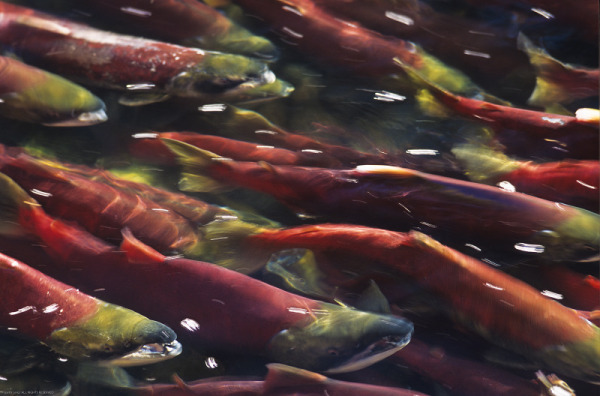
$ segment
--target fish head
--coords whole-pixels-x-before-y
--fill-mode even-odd
[[[100,308],[92,316],[81,321],[75,325],[55,330],[45,342],[49,346],[58,353],[77,360],[93,360],[108,364],[122,366],[130,366],[148,364],[168,359],[176,356],[181,353],[181,344],[176,341],[176,334],[169,327],[123,307],[107,303],[101,303]]]
[[[329,373],[340,373],[358,370],[375,363],[391,355],[409,343],[413,332],[413,323],[396,316],[365,312],[346,307],[323,303],[322,310],[312,312],[316,315],[309,323],[297,324],[276,334],[270,341],[267,350],[268,357],[279,362],[308,370]]]
[[[551,370],[561,375],[567,376],[591,383],[600,385],[600,328],[597,327],[590,323],[591,336],[586,339],[558,345],[549,346],[535,352],[534,357]]]
[[[597,262],[600,258],[600,216],[595,213],[582,209],[562,204],[567,210],[572,210],[573,213],[570,218],[564,221],[552,230],[544,230],[537,232],[534,236],[534,242],[542,246],[544,255],[556,261],[560,261]]]
[[[29,122],[40,123],[47,126],[74,126],[88,126],[103,122],[108,119],[104,102],[88,90],[61,77],[50,73],[45,73],[44,80],[23,90],[5,95],[2,99],[6,105],[6,111],[10,111],[9,117]]]
[[[175,76],[171,81],[169,89],[176,92],[178,96],[214,100],[236,100],[237,95],[266,84],[272,84],[277,80],[274,74],[265,63],[255,59],[239,55],[211,52],[207,52],[203,62],[189,68]]]

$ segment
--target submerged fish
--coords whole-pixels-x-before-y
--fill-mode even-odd
[[[278,55],[278,50],[268,39],[253,34],[249,31],[233,22],[221,13],[201,1],[193,0],[130,0],[125,4],[120,0],[94,0],[83,3],[73,2],[77,7],[82,7],[112,18],[128,25],[133,26],[154,37],[180,42],[205,49],[245,55],[273,61]]]
[[[433,113],[439,110],[439,104],[464,117],[488,125],[494,129],[496,137],[512,152],[522,152],[529,157],[533,151],[549,147],[543,154],[550,155],[561,155],[570,158],[597,159],[599,154],[599,124],[587,119],[588,111],[580,116],[568,116],[512,107],[457,95],[452,93],[427,79],[420,73],[399,59],[395,60],[413,79],[426,89],[418,94],[417,98],[426,112]],[[528,139],[529,143],[525,145],[519,144],[518,140],[512,141],[513,135],[524,140]],[[509,133],[514,130],[514,134]]]
[[[138,105],[164,100],[172,96],[207,101],[236,101],[240,95],[265,97],[258,87],[263,85],[276,83],[276,77],[263,62],[239,55],[212,52],[136,37],[107,32],[29,9],[0,2],[0,43],[33,63],[65,76],[94,85],[120,90],[129,91],[129,95],[121,100],[121,104]],[[289,95],[289,83],[281,84],[283,92],[272,92],[272,87],[268,88],[270,94]]]
[[[567,104],[579,99],[598,96],[600,87],[600,69],[596,69],[580,67],[562,63],[552,57],[545,51],[541,48],[536,47],[525,35],[521,34],[518,39],[519,48],[526,52],[532,64],[536,71],[536,86],[529,99],[528,103],[532,105],[545,107],[559,103],[563,103]]]
[[[10,257],[0,254],[0,266],[2,290],[2,297],[0,301],[0,325],[16,332],[39,340],[60,354],[73,359],[83,359],[104,360],[112,364],[125,365],[146,364],[176,356],[181,350],[181,345],[177,342],[175,333],[168,327],[125,308],[104,302],[78,291],[72,287],[53,279],[30,267]]]
[[[301,395],[310,396],[333,395],[360,396],[426,396],[425,394],[412,390],[343,381],[328,378],[320,374],[280,364],[272,363],[267,365],[268,372],[264,380],[245,380],[241,378],[216,378],[185,383],[179,379],[173,385],[159,384],[144,386],[132,389],[132,395],[179,396],[193,395],[214,396],[233,396],[237,395],[254,396],[290,396]]]
[[[65,165],[43,160],[30,156],[18,149],[0,147],[0,170],[12,177],[24,188],[36,195],[47,210],[54,215],[77,222],[92,233],[102,238],[119,240],[121,236],[120,230],[126,226],[139,238],[160,251],[183,250],[196,244],[200,237],[197,230],[186,218],[167,208],[133,192],[117,188],[69,170]]]
[[[413,331],[413,324],[399,317],[363,312],[294,295],[244,275],[213,264],[174,257],[165,257],[133,237],[129,231],[124,230],[124,241],[118,249],[81,230],[49,216],[12,180],[2,175],[2,190],[6,218],[18,221],[12,225],[18,229],[23,228],[40,238],[58,262],[46,268],[59,276],[67,278],[78,286],[91,290],[102,289],[101,294],[111,301],[120,302],[180,330],[180,336],[202,347],[248,354],[263,355],[272,360],[311,370],[334,373],[357,370],[383,359],[406,345],[409,341]],[[163,289],[160,294],[145,293],[153,289]],[[164,289],[165,284],[178,285]]]
[[[596,160],[566,160],[558,162],[535,163],[531,161],[520,161],[516,159],[512,159],[500,152],[489,148],[468,144],[455,147],[452,151],[459,160],[465,164],[466,173],[470,180],[495,185],[545,199],[564,203],[597,212],[600,208],[600,163]]]
[[[28,65],[8,57],[0,56],[0,114],[5,117],[52,126],[83,126],[96,124],[107,120],[104,102],[84,88],[56,75]]]
[[[491,266],[448,247],[419,232],[403,233],[346,224],[321,224],[278,230],[267,230],[247,237],[243,241],[248,256],[294,248],[303,248],[322,253],[347,255],[359,260],[362,265],[353,265],[350,272],[369,275],[380,271],[410,279],[424,290],[437,298],[434,303],[436,308],[445,310],[450,317],[493,343],[509,349],[563,375],[595,383],[600,380],[600,329],[579,313],[545,296],[529,285]],[[335,264],[348,277],[347,263],[343,261]]]
[[[249,188],[269,194],[293,209],[306,213],[340,221],[350,221],[399,230],[417,227],[459,245],[470,244],[493,251],[500,249],[528,255],[539,254],[550,260],[596,260],[599,251],[600,239],[600,216],[592,212],[519,193],[513,193],[494,187],[425,173],[403,168],[379,165],[361,165],[353,169],[343,170],[277,165],[229,160],[179,141],[164,139],[165,143],[177,154],[185,169],[179,188],[191,191],[203,191],[206,176],[227,185]]]
[[[471,95],[486,94],[463,73],[444,64],[414,43],[389,36],[384,36],[363,27],[354,22],[343,20],[325,11],[311,0],[237,0],[236,2],[246,10],[262,19],[283,36],[284,40],[292,45],[296,49],[328,65],[345,69],[361,76],[379,78],[391,76],[395,78],[403,71],[394,64],[393,58],[397,56],[452,92]]]

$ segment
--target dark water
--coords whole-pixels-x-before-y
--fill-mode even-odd
[[[418,106],[412,90],[393,88],[385,80],[347,73],[299,52],[263,23],[241,13],[240,23],[272,40],[281,52],[280,60],[269,65],[277,76],[295,86],[295,91],[288,97],[262,103],[247,103],[239,106],[258,112],[283,129],[303,134],[330,143],[342,145],[371,153],[402,153],[412,149],[434,150],[439,157],[450,156],[452,146],[469,141],[485,141],[491,132],[480,124],[455,117],[441,118],[424,114]],[[109,121],[94,126],[74,128],[52,128],[4,119],[0,120],[0,143],[12,146],[27,146],[64,161],[109,169],[123,168],[140,163],[126,149],[134,133],[152,131],[188,131],[233,137],[237,134],[222,114],[198,110],[202,104],[178,100],[137,107],[124,107],[117,102],[121,93],[89,86],[91,90],[106,102]],[[479,26],[492,26],[507,35],[503,39],[516,45],[516,35],[520,31],[561,61],[598,68],[598,43],[583,40],[574,27],[552,20],[518,6],[503,5],[499,2],[478,8],[459,1],[424,1],[436,12],[451,18],[455,16]],[[222,375],[264,377],[266,359],[196,350],[184,346],[184,355],[164,363],[126,369],[133,378],[150,383],[170,382],[174,372],[187,381]],[[509,63],[515,67],[500,74],[496,70],[467,69],[469,63],[464,61],[465,53],[437,55],[448,64],[458,68],[488,92],[521,107],[527,107],[527,100],[535,83],[535,73],[525,58]],[[54,384],[60,389],[66,377],[70,379],[74,395],[103,395],[128,393],[105,384],[94,383],[95,376],[73,362],[62,362],[49,352],[35,350],[34,367],[23,374],[24,390],[33,385],[38,395],[45,392],[38,384]],[[425,317],[415,330],[431,343],[483,364],[491,346],[481,338],[456,327],[444,316]],[[452,391],[404,367],[384,361],[359,372],[334,376],[344,380],[410,388],[432,395],[453,395]],[[321,222],[321,218],[313,219],[300,218],[291,210],[262,194],[239,190],[218,195],[196,194],[200,198],[215,204],[253,211],[288,226]],[[126,33],[135,33],[124,26],[55,2],[59,15]],[[165,187],[177,190],[178,169],[145,164]],[[535,369],[517,361],[516,367],[507,370],[525,379],[533,379]],[[580,381],[564,378],[581,395],[591,395],[599,389]],[[598,97],[575,101],[565,106],[570,112],[582,107],[598,108]],[[13,348],[0,349],[5,365],[21,366],[22,359],[12,362]],[[522,159],[541,162],[555,158],[538,152]],[[384,101],[376,94],[384,92],[395,94],[392,100]],[[584,269],[597,275],[597,265],[591,264]],[[510,256],[507,251],[506,257],[494,257],[499,263]],[[50,1],[38,6],[54,8]],[[6,345],[15,345],[10,338]],[[0,382],[0,394],[4,394]]]

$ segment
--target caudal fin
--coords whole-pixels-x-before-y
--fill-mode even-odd
[[[228,159],[206,150],[204,150],[192,145],[178,140],[166,138],[159,138],[171,151],[176,157],[177,162],[183,167],[182,176],[179,183],[179,189],[183,191],[202,192],[222,192],[231,189],[207,175],[212,165],[217,161],[227,161]]]
[[[488,183],[493,181],[498,177],[517,169],[520,164],[516,161],[512,160],[503,153],[486,146],[470,144],[464,144],[454,147],[451,151],[462,164],[469,179],[476,182]]]
[[[22,211],[35,206],[40,206],[38,202],[27,194],[17,183],[5,174],[0,173],[0,235],[8,237],[20,237],[28,235],[27,230],[20,224],[20,218]]]
[[[543,49],[534,45],[533,42],[521,32],[518,37],[518,48],[526,53],[536,73],[536,85],[528,101],[529,105],[544,107],[544,108],[552,106],[556,104],[567,104],[576,100],[590,96],[597,95],[597,88],[585,89],[581,87],[576,87],[571,84],[564,84],[569,77],[578,74],[571,65],[565,64],[554,58]]]

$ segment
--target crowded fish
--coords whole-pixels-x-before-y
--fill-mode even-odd
[[[393,0],[222,0],[86,1],[5,0],[0,7],[0,393],[74,395],[276,395],[555,396],[591,395],[600,392],[600,246],[598,2],[582,0],[576,5],[549,0]]]

